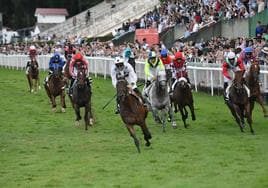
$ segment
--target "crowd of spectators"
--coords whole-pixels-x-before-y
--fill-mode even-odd
[[[265,38],[268,38],[268,34],[264,34],[264,37],[260,38],[254,38],[250,39],[241,37],[234,39],[230,39],[222,37],[213,37],[210,41],[202,42],[202,41],[197,43],[193,42],[186,42],[176,41],[173,46],[169,49],[170,55],[174,54],[177,50],[183,51],[187,62],[192,62],[221,63],[225,60],[226,53],[232,50],[239,54],[245,47],[250,46],[254,48],[254,53],[257,57],[261,55],[261,50],[268,42]],[[125,49],[127,48],[131,49],[132,54],[135,56],[135,59],[142,60],[146,59],[151,48],[153,48],[157,51],[160,52],[161,49],[166,48],[162,41],[160,44],[149,47],[145,39],[142,44],[137,41],[133,43],[129,43],[117,46],[115,46],[111,41],[105,42],[101,42],[96,40],[89,43],[84,43],[80,45],[75,45],[76,50],[82,52],[87,56],[110,57],[122,56]],[[55,52],[60,52],[58,53],[64,54],[65,43],[58,42],[54,44],[42,43],[35,43],[34,45],[36,46],[38,55],[51,55]],[[4,45],[0,47],[0,54],[20,54],[27,55],[30,44],[10,44]]]
[[[161,3],[160,7],[155,7],[154,10],[150,11],[144,15],[138,20],[130,21],[129,19],[127,22],[123,23],[121,28],[118,29],[112,34],[116,37],[123,35],[124,33],[133,31],[137,28],[153,28],[157,29],[159,33],[168,28],[177,25],[183,26],[186,30],[185,34],[186,38],[190,33],[197,32],[201,28],[216,22],[221,19],[245,18],[251,17],[260,12],[264,10],[265,6],[268,7],[268,5],[265,5],[265,0],[168,0]]]

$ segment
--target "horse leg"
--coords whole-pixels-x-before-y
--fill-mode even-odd
[[[243,131],[244,133],[242,122],[243,113],[240,109],[239,106],[235,105],[232,106],[234,106],[235,116],[236,121],[242,133]]]
[[[27,75],[30,89],[31,94],[33,91],[33,83],[32,78],[28,75]]]
[[[142,132],[143,130],[144,138],[146,142],[145,146],[149,147],[151,144],[149,140],[152,139],[151,133],[149,131],[147,127],[145,121],[141,126]]]
[[[51,95],[52,109],[53,112],[56,112],[56,98],[52,95]]]
[[[89,115],[88,113],[89,121],[89,125],[92,126],[93,124],[93,117],[91,103],[91,98],[88,105],[88,109]]]
[[[186,119],[186,115],[184,113],[184,107],[180,106],[179,107],[179,108],[181,115],[184,125],[185,128],[187,128]]]
[[[251,133],[254,134],[254,131],[252,127],[252,115],[250,111],[250,104],[248,103],[245,107],[245,112],[247,117],[247,121],[249,125]]]
[[[47,85],[44,85],[44,87],[49,98],[52,103],[51,95],[49,89]]]
[[[160,111],[160,119],[162,126],[162,131],[165,132],[167,131],[165,130],[166,124],[166,109],[164,109]]]
[[[264,116],[265,117],[267,118],[268,116],[267,112],[264,105],[263,99],[260,94],[256,99],[256,100],[260,105],[262,109]]]
[[[61,110],[64,114],[66,112],[66,108],[65,97],[64,89],[63,88],[61,95],[61,106],[62,106]]]
[[[252,98],[251,96],[249,101],[250,105],[250,113],[252,114],[255,104],[253,96]]]
[[[135,131],[133,125],[128,125],[130,124],[126,125],[131,137],[133,138],[135,145],[138,151],[139,154],[140,152],[140,147],[139,140],[137,139]]]
[[[87,104],[85,107],[84,122],[85,120],[85,130],[88,130],[89,122],[89,107]]]
[[[40,79],[38,75],[37,79],[38,89],[41,90],[41,88]]]
[[[168,112],[169,116],[172,126],[174,129],[178,127],[177,126],[175,119],[174,121],[174,116],[171,105],[169,106],[168,107]]]
[[[155,107],[152,107],[152,112],[154,119],[156,123],[161,123],[161,121],[158,115],[157,110]]]
[[[76,116],[76,118],[75,125],[78,126],[79,126],[79,122],[81,119],[80,111],[80,107],[79,106],[75,104],[74,107],[75,112]]]
[[[194,106],[195,105],[191,104],[189,106],[191,113],[192,120],[195,121],[196,119],[195,113],[194,110]]]
[[[37,89],[37,80],[35,79],[33,79],[33,90],[36,95]]]

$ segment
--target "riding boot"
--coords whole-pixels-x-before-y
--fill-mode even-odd
[[[223,94],[225,102],[227,102],[229,99],[227,95],[227,94],[226,90],[228,86],[228,82],[224,82],[224,87],[223,91],[224,89]]]
[[[75,79],[72,78],[71,81],[68,93],[69,96],[72,96],[73,92],[73,87]]]
[[[30,62],[27,62],[26,69],[25,73],[26,73],[27,76],[29,74]]]

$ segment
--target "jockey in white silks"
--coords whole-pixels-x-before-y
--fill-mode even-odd
[[[138,96],[139,97],[141,97],[141,94],[137,87],[136,83],[137,81],[137,76],[133,68],[129,63],[125,62],[123,58],[117,57],[116,56],[114,63],[111,68],[111,72],[112,84],[113,85],[115,89],[119,79],[125,79],[128,83],[128,87],[134,91]],[[119,109],[118,100],[117,101],[117,107],[116,114],[120,113],[119,112]]]

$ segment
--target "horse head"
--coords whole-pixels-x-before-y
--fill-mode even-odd
[[[117,97],[120,98],[124,99],[128,94],[128,90],[129,90],[127,86],[128,86],[128,82],[123,78],[119,79],[118,78],[116,86],[117,92]]]
[[[77,84],[78,88],[84,88],[86,85],[86,71],[83,69],[79,69],[77,73]]]
[[[259,78],[260,71],[260,67],[258,62],[253,62],[250,67],[249,74],[251,76],[255,82],[257,82]]]
[[[167,85],[166,72],[164,71],[159,71],[157,75],[156,81],[157,85],[158,88],[164,90],[166,89]]]
[[[187,80],[185,77],[180,77],[178,80],[178,86],[182,88],[186,88],[189,87]]]
[[[233,84],[232,84],[237,93],[242,94],[244,92],[244,88],[245,80],[243,76],[243,72],[242,71],[238,71],[235,73],[235,77],[233,81]]]
[[[36,60],[34,59],[30,61],[30,66],[32,70],[37,70],[38,69],[38,65]]]

